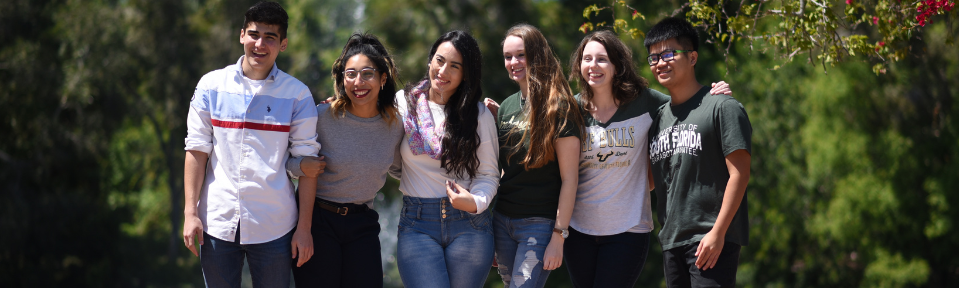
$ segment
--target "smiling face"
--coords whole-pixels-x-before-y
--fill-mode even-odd
[[[430,93],[442,98],[438,99],[430,98],[435,102],[443,105],[456,90],[462,82],[464,71],[463,58],[459,51],[455,48],[451,42],[445,42],[439,45],[429,64],[429,76],[431,87]]]
[[[590,41],[584,48],[580,65],[580,73],[590,87],[595,90],[606,89],[611,89],[614,75],[616,75],[615,67],[611,62],[606,49],[601,43],[594,41]]]
[[[287,48],[287,39],[280,39],[279,28],[277,25],[269,25],[256,22],[251,22],[248,26],[241,30],[240,41],[244,48],[244,59],[242,62],[243,71],[245,76],[254,80],[264,80],[272,68],[279,53]]]
[[[526,67],[527,61],[527,54],[526,54],[524,41],[520,37],[514,36],[509,36],[504,40],[503,49],[504,65],[509,74],[510,79],[525,87],[527,80],[527,71]]]
[[[378,71],[373,71],[374,78],[366,81],[361,72],[364,69],[376,69],[375,65],[365,54],[357,54],[348,59],[344,67],[344,72],[350,71],[356,73],[356,77],[352,80],[343,77],[345,91],[350,99],[350,106],[346,108],[355,115],[362,117],[368,117],[368,115],[376,115],[377,109],[378,95],[382,86],[386,84],[387,77]]]
[[[691,81],[695,82],[694,66],[698,57],[698,53],[694,51],[682,53],[675,53],[674,58],[668,62],[661,59],[656,64],[649,66],[658,82],[668,89],[678,85],[682,85]],[[650,54],[658,54],[668,50],[691,50],[690,48],[681,46],[675,37],[649,46],[650,50]]]

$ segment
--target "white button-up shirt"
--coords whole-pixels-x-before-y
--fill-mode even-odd
[[[188,118],[185,150],[201,151],[210,155],[197,208],[205,232],[214,237],[229,241],[235,240],[237,228],[241,226],[240,244],[252,244],[268,242],[283,236],[295,227],[298,216],[292,182],[286,176],[284,164],[289,156],[317,156],[320,146],[316,141],[317,114],[311,93],[303,83],[274,66],[258,92],[251,85],[251,80],[242,74],[242,55],[237,63],[207,74],[199,81],[192,100]]]

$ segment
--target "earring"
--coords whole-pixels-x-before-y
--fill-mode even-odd
[[[381,85],[381,90],[385,89],[385,84],[383,85]]]

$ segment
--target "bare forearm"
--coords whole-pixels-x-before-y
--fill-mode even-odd
[[[316,194],[317,178],[301,177],[299,179],[298,193],[299,207],[297,229],[311,229],[312,223],[312,217]]]
[[[197,215],[196,208],[204,180],[206,166],[209,155],[206,153],[198,151],[188,150],[185,156],[184,179],[184,191],[185,195],[184,214],[188,216],[193,216]]]
[[[557,140],[556,143],[557,160],[560,167],[560,174],[562,181],[558,205],[556,224],[555,226],[561,228],[568,228],[575,201],[577,187],[578,187],[580,140],[576,137],[565,137]]]
[[[556,227],[564,228],[569,226],[569,224],[574,206],[577,186],[577,183],[567,183],[570,182],[575,182],[563,179],[559,198],[556,222]]]
[[[739,150],[727,156],[726,161],[730,176],[725,189],[720,211],[713,229],[723,233],[724,234],[732,221],[742,202],[749,179],[750,175],[750,155],[743,150]]]

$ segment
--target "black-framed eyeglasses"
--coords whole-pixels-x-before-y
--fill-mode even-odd
[[[667,50],[657,54],[650,54],[647,58],[648,62],[650,66],[656,65],[660,61],[658,60],[663,60],[664,62],[668,62],[673,60],[677,52],[678,53],[692,52],[695,50]]]
[[[364,68],[358,71],[353,69],[344,70],[343,74],[347,81],[354,81],[358,76],[364,81],[370,81],[374,79],[376,75],[375,72],[378,69],[372,68]]]

